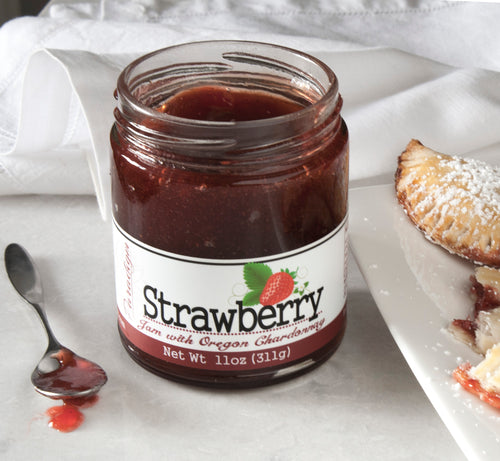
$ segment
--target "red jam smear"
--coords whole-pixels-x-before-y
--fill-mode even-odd
[[[46,413],[50,418],[49,425],[52,428],[61,432],[71,432],[78,428],[84,422],[84,416],[82,412],[80,412],[78,408],[70,404],[65,403],[61,406],[55,406],[48,409]]]
[[[478,397],[487,404],[500,409],[500,394],[495,392],[489,391],[483,388],[479,381],[471,377],[469,373],[471,367],[471,363],[464,363],[455,369],[453,373],[454,378],[465,390]]]
[[[119,126],[115,125],[110,136],[113,153],[112,188],[115,221],[129,234],[148,245],[180,255],[214,259],[247,259],[275,255],[303,247],[322,238],[340,225],[347,214],[348,134],[346,124],[339,116],[319,147],[301,163],[292,165],[285,172],[282,165],[274,166],[256,176],[237,172],[218,174],[185,168],[169,168],[168,163],[157,159],[170,157],[170,153],[148,146],[144,155],[135,155],[135,147],[127,141]],[[290,114],[304,108],[308,103],[263,91],[235,89],[229,92],[226,87],[203,86],[183,91],[160,104],[155,110],[184,118],[219,121],[251,121]],[[170,364],[149,355],[134,345],[119,328],[121,339],[127,351],[140,365],[161,376],[193,384],[202,383],[217,387],[243,387],[266,384],[271,375],[284,367],[278,366],[247,372],[222,371],[212,372]],[[345,306],[336,321],[336,334],[327,344],[298,362],[310,361],[318,365],[330,357],[340,344],[345,330]],[[315,136],[332,120],[328,120],[316,129]]]
[[[71,432],[75,430],[83,423],[85,418],[83,413],[80,410],[80,408],[88,408],[96,404],[98,400],[98,395],[93,395],[88,397],[67,399],[63,401],[62,405],[50,407],[46,412],[46,414],[50,419],[48,425],[52,428],[61,432]]]
[[[474,342],[477,328],[476,319],[480,311],[488,311],[500,307],[500,299],[495,289],[489,286],[484,286],[478,282],[474,275],[470,277],[471,285],[472,283],[470,291],[473,297],[475,298],[474,309],[471,315],[466,319],[455,319],[451,322],[454,326],[460,328],[469,338],[471,342]]]
[[[484,286],[478,282],[475,276],[471,276],[470,280],[472,281],[471,293],[476,299],[474,306],[475,308],[474,316],[476,317],[480,311],[488,311],[500,306],[500,298],[494,288],[490,286]]]

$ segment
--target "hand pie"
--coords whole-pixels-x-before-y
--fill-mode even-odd
[[[398,159],[398,166],[395,177],[396,193],[399,201],[410,219],[426,236],[431,241],[440,245],[449,251],[479,264],[500,267],[500,169],[476,160],[442,154],[429,149],[416,140],[412,140]]]

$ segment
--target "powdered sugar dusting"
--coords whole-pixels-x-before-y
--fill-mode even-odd
[[[479,219],[482,225],[491,224],[500,217],[500,168],[491,166],[481,161],[470,159],[465,159],[455,156],[446,156],[440,155],[438,165],[430,167],[428,174],[420,176],[418,186],[414,189],[425,197],[416,206],[419,212],[426,213],[433,209],[441,215],[453,215],[468,214]],[[431,186],[424,180],[429,176],[433,176],[439,181],[431,181]],[[418,174],[420,170],[414,170],[414,177]]]
[[[479,217],[483,222],[487,222],[493,219],[498,219],[500,208],[500,168],[491,166],[483,162],[472,159],[465,159],[454,156],[440,159],[440,162],[447,171],[443,177],[444,189],[448,192],[442,195],[447,195],[452,197],[457,195],[461,198],[471,199],[472,209],[459,210],[461,212],[467,211]],[[454,202],[459,202],[456,198]]]
[[[495,167],[481,161],[438,153],[413,140],[401,156],[396,179],[396,186],[398,197],[409,217],[426,235],[430,240],[453,252],[479,263],[500,266],[500,167]]]

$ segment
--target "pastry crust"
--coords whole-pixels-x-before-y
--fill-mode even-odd
[[[500,268],[500,169],[476,160],[442,154],[429,149],[416,140],[412,140],[398,159],[398,166],[395,177],[396,195],[411,221],[433,242],[440,245],[452,253],[459,255],[476,263]]]

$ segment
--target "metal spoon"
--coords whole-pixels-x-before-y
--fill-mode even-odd
[[[12,284],[21,296],[32,305],[40,317],[48,335],[48,346],[46,352],[33,372],[31,378],[32,383],[38,392],[53,399],[63,399],[87,397],[97,393],[107,380],[106,374],[100,366],[79,356],[60,344],[54,335],[49,325],[43,306],[43,294],[41,278],[32,259],[25,249],[16,243],[8,244],[5,253],[5,264],[8,276]]]

